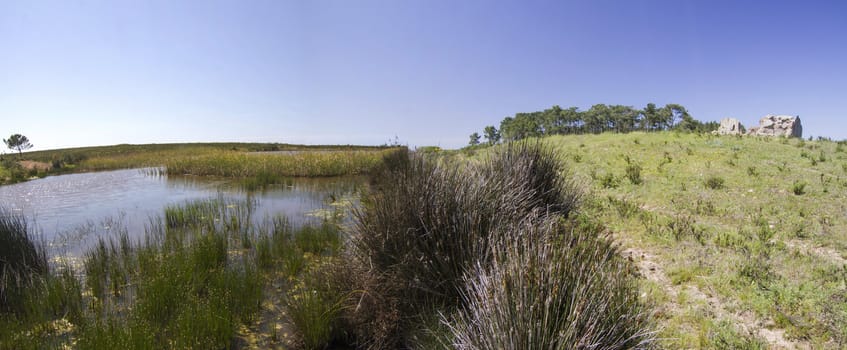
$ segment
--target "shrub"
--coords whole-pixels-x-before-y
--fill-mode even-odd
[[[792,187],[792,190],[795,195],[801,195],[806,194],[805,189],[807,185],[805,182],[801,181],[795,181]]]
[[[643,181],[641,174],[642,169],[641,165],[636,162],[632,160],[627,156],[625,159],[627,163],[625,170],[625,175],[629,180],[632,184],[637,185],[641,184]]]
[[[602,187],[605,188],[614,188],[618,187],[619,183],[619,181],[617,177],[612,173],[607,173],[600,177],[600,182]]]
[[[747,168],[747,172],[748,176],[755,177],[756,177],[760,174],[755,166],[750,166]]]
[[[704,182],[706,187],[708,188],[718,190],[716,189],[721,189],[724,187],[725,179],[721,177],[717,176],[709,176]]]
[[[379,343],[391,348],[390,340],[402,339],[401,332],[411,316],[437,306],[454,307],[460,302],[467,267],[487,261],[489,234],[496,221],[517,220],[536,212],[568,217],[580,199],[580,192],[571,184],[564,168],[553,151],[538,144],[518,143],[499,148],[480,163],[468,165],[442,164],[416,154],[396,155],[384,162],[384,167],[374,178],[373,191],[363,199],[363,206],[354,212],[353,240],[355,261],[364,266],[359,269],[374,276],[357,278],[362,285],[353,285],[352,290],[362,290],[362,303],[373,305],[384,299],[391,307],[374,307],[372,311],[393,313],[388,315],[351,315],[348,319],[362,322],[353,327],[358,329],[378,327],[385,324],[371,324],[397,318],[401,321],[388,325],[393,330],[379,331],[383,339],[357,339],[361,343]],[[358,334],[371,334],[370,330],[360,330]]]
[[[567,349],[582,348],[589,344],[593,348],[649,348],[654,340],[650,325],[650,319],[638,299],[635,277],[627,261],[621,258],[616,248],[597,226],[575,220],[569,223],[552,219],[531,218],[519,223],[512,223],[498,229],[490,245],[492,260],[490,266],[476,265],[466,275],[465,305],[455,316],[455,320],[444,319],[453,332],[455,347],[461,349]]]

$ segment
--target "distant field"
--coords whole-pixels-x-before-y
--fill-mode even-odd
[[[542,141],[556,149],[571,166],[574,175],[590,193],[584,209],[605,222],[629,257],[639,266],[643,278],[642,290],[644,298],[655,303],[664,346],[668,348],[844,348],[847,344],[847,150],[844,142],[666,133],[632,133],[549,137]],[[474,157],[482,157],[487,151],[481,150]]]
[[[211,175],[231,177],[248,177],[271,173],[275,176],[333,176],[363,173],[380,161],[384,152],[390,152],[395,148],[372,146],[331,145],[314,146],[268,143],[188,143],[176,144],[121,145],[51,150],[24,153],[20,159],[30,161],[17,175],[7,167],[0,167],[0,182],[16,182],[28,177],[73,172],[97,171],[144,167],[163,167],[172,173],[199,175]],[[19,159],[14,155],[6,155],[11,159]],[[32,169],[32,165],[37,165],[40,169]],[[42,168],[50,169],[45,173]]]

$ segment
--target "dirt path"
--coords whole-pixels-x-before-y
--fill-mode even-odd
[[[786,338],[784,330],[776,328],[773,322],[760,320],[751,312],[734,313],[727,310],[724,303],[716,296],[707,294],[692,284],[674,286],[665,273],[663,267],[657,262],[657,257],[652,253],[636,248],[628,248],[622,251],[622,255],[635,263],[642,275],[647,279],[660,285],[671,298],[671,304],[668,311],[672,313],[677,313],[684,309],[684,305],[677,304],[679,294],[683,291],[692,298],[703,302],[718,319],[728,320],[744,333],[755,335],[763,339],[774,349],[812,349],[808,343],[791,341]],[[625,246],[630,244],[623,242]]]
[[[847,265],[847,260],[835,249],[823,246],[811,244],[813,243],[797,240],[788,240],[784,242],[787,247],[796,249],[805,254],[817,256],[839,266],[843,266]]]

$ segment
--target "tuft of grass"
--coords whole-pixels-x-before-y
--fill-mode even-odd
[[[536,212],[568,217],[579,201],[581,194],[570,181],[565,168],[553,151],[536,143],[516,143],[493,149],[480,162],[468,164],[444,163],[415,154],[408,154],[383,162],[387,165],[375,178],[371,193],[363,199],[364,206],[354,214],[353,254],[363,267],[356,269],[376,276],[356,278],[362,284],[351,288],[363,291],[362,300],[356,304],[374,305],[384,300],[388,307],[373,307],[365,309],[386,314],[354,315],[349,318],[363,322],[353,326],[357,333],[381,338],[359,340],[366,343],[377,343],[389,347],[400,346],[390,341],[400,341],[404,338],[402,330],[410,326],[409,319],[434,308],[455,308],[461,299],[460,294],[465,287],[464,276],[469,267],[487,261],[490,232],[498,221],[519,219]],[[370,329],[385,325],[384,319],[395,319],[397,314],[400,321],[387,325],[390,329],[376,334]]]
[[[724,188],[725,184],[725,180],[723,177],[712,175],[705,179],[704,183],[706,187],[711,189],[716,190]]]
[[[618,187],[619,183],[619,181],[617,177],[612,173],[607,173],[600,177],[600,183],[603,188],[614,188]]]
[[[444,319],[453,332],[455,347],[463,349],[574,349],[589,344],[598,348],[647,348],[655,341],[648,312],[640,303],[632,270],[619,255],[616,248],[606,236],[602,235],[602,228],[581,218],[569,224],[537,218],[507,225],[497,230],[490,246],[492,257],[491,265],[475,265],[466,276],[465,307],[459,309],[454,320]]]
[[[335,338],[340,337],[341,313],[344,308],[347,297],[333,283],[333,278],[330,263],[313,269],[300,278],[288,293],[286,297],[286,303],[293,325],[297,328],[302,348],[309,350],[326,348]]]
[[[795,181],[793,185],[792,186],[792,192],[796,195],[802,195],[806,193],[806,189],[807,183],[803,181]]]
[[[30,231],[30,227],[24,217],[4,207],[0,207],[0,312],[14,312],[21,313],[24,299],[30,290],[41,284],[48,273],[48,263],[44,245],[36,241]]]
[[[642,184],[643,180],[641,174],[642,168],[640,164],[633,160],[627,155],[625,158],[627,164],[625,170],[625,175],[628,180],[634,185],[638,185]]]

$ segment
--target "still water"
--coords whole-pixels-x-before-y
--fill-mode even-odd
[[[116,229],[125,227],[132,238],[143,238],[145,224],[162,215],[165,206],[180,204],[187,201],[222,197],[227,200],[249,200],[256,204],[252,220],[258,221],[278,215],[286,215],[295,225],[311,220],[320,220],[321,215],[341,203],[354,202],[358,191],[365,182],[362,178],[352,177],[308,179],[304,178],[293,178],[259,191],[246,192],[239,183],[231,180],[200,177],[156,175],[155,169],[133,169],[125,170],[54,176],[13,185],[0,186],[0,205],[25,216],[36,233],[46,242],[51,255],[77,255],[96,241],[98,237],[107,236]]]

